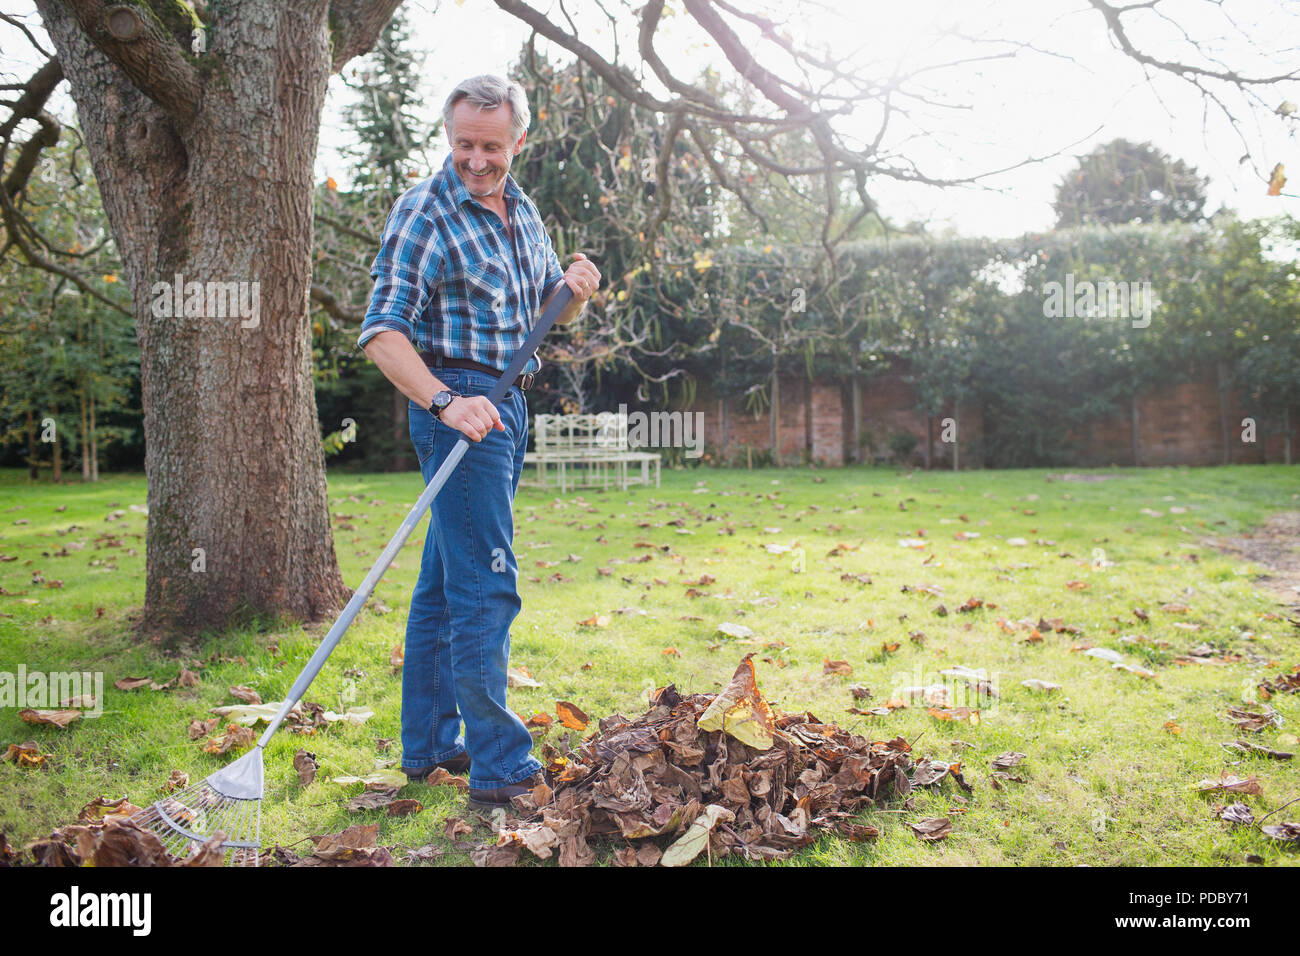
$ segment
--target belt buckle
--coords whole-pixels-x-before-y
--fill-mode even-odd
[[[524,391],[530,390],[534,379],[534,373],[528,372],[520,376],[519,388]]]

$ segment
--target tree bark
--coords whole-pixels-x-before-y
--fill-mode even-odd
[[[311,273],[313,164],[323,101],[332,63],[329,4],[323,0],[286,4],[268,0],[225,0],[208,34],[208,52],[193,58],[185,28],[160,22],[139,5],[150,27],[137,40],[108,35],[103,3],[36,0],[71,88],[133,301],[140,350],[149,509],[144,627],[153,632],[224,628],[253,613],[316,620],[336,609],[345,592],[334,553],[312,379],[308,301]],[[158,298],[179,276],[183,283],[239,283],[249,310],[222,309],[206,294],[194,311]],[[145,43],[164,47],[169,39],[184,48],[148,59]]]

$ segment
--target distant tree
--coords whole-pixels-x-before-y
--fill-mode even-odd
[[[1058,228],[1089,224],[1122,224],[1178,221],[1193,222],[1203,219],[1208,179],[1198,175],[1194,168],[1147,143],[1136,144],[1121,138],[1099,146],[1091,153],[1081,157],[1077,168],[1064,176],[1058,185],[1054,204]]]

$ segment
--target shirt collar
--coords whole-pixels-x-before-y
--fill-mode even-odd
[[[479,202],[465,186],[454,166],[453,155],[449,153],[443,164],[443,168],[457,207],[469,201]],[[511,174],[507,173],[503,194],[511,209],[517,203],[523,193]]]

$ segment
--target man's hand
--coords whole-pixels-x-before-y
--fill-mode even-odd
[[[565,284],[572,290],[575,300],[585,303],[598,288],[601,276],[594,264],[581,253],[575,253],[573,262],[564,275]]]
[[[505,430],[495,406],[484,396],[461,396],[453,399],[440,415],[439,420],[451,427],[460,431],[475,442],[481,441],[492,429]]]
[[[575,253],[573,262],[563,276],[564,284],[572,291],[572,299],[556,320],[557,325],[566,325],[574,321],[584,310],[587,302],[599,286],[600,274],[596,267],[582,253]],[[558,290],[558,287],[543,304],[543,312]]]

